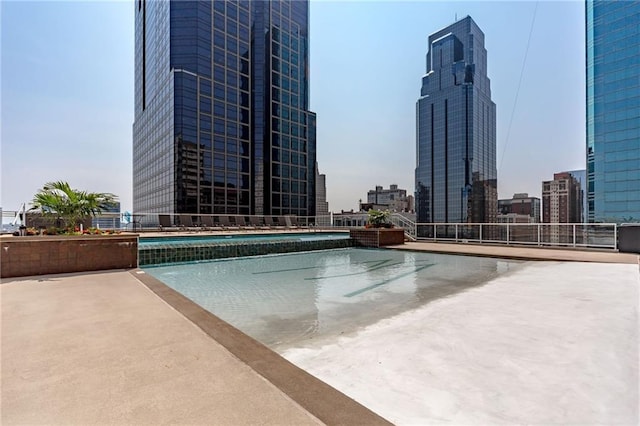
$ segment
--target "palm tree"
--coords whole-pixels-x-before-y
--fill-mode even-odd
[[[33,206],[30,210],[39,210],[46,217],[58,219],[63,219],[68,228],[75,229],[76,225],[88,216],[94,216],[114,205],[117,200],[116,196],[110,193],[92,193],[84,191],[73,190],[66,181],[48,182],[34,197],[32,201]]]

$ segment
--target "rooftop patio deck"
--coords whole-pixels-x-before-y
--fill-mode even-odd
[[[182,308],[181,313],[149,289],[139,278],[153,285],[153,279],[135,270],[45,276],[5,280],[0,287],[2,298],[2,424],[270,424],[274,425],[339,424],[386,424],[383,420],[359,404],[301,370],[257,342],[228,326],[160,284],[162,296]],[[219,340],[233,347],[231,351],[184,316],[185,312],[193,314],[201,327],[214,327]]]
[[[140,270],[43,276],[4,280],[0,287],[2,310],[2,424],[34,423],[151,424],[166,423],[197,424],[384,424],[385,420],[348,397],[298,368],[270,350],[229,326]],[[607,262],[638,265],[639,256],[608,252],[430,243],[410,243],[395,248],[528,259],[565,260],[603,263],[592,266],[606,275]],[[637,345],[637,300],[627,297],[634,292],[617,292],[616,304],[635,312],[635,337]],[[439,396],[433,394],[433,404],[440,404]],[[619,319],[628,330],[627,317]],[[611,333],[615,333],[616,324],[609,323]],[[527,423],[541,423],[533,417]],[[616,335],[611,334],[610,342],[616,342]],[[563,278],[548,276],[550,280]]]

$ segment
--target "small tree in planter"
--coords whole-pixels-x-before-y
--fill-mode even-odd
[[[371,209],[368,212],[368,217],[367,228],[393,228],[393,224],[390,221],[390,212],[387,210],[383,211],[379,210]]]
[[[69,232],[73,232],[78,224],[86,217],[94,217],[103,211],[114,205],[117,200],[116,196],[110,193],[94,193],[72,189],[67,182],[60,181],[56,182],[49,182],[35,195],[32,201],[33,207],[29,210],[38,210],[45,217],[47,217],[54,221],[63,220]]]

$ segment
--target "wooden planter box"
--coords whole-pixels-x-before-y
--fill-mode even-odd
[[[134,268],[138,266],[138,234],[119,234],[115,235],[52,236],[25,236],[17,237],[9,236],[0,238],[1,244],[0,269],[2,278],[101,270]]]
[[[355,242],[356,246],[371,247],[380,247],[394,245],[404,244],[404,230],[401,228],[364,228],[360,229],[350,229],[350,236]]]

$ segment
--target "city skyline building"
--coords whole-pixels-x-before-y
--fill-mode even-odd
[[[535,223],[539,223],[541,218],[541,202],[540,198],[531,196],[527,193],[515,193],[511,199],[502,199],[498,200],[498,216],[513,215],[512,218],[521,219],[520,216],[528,216],[531,220],[528,222]],[[506,221],[509,221],[505,218],[502,218]]]
[[[367,194],[367,204],[360,203],[360,208],[362,211],[364,206],[369,206],[374,209],[379,209],[388,210],[394,212],[412,212],[414,208],[412,196],[407,194],[407,189],[400,189],[397,184],[391,184],[389,188],[385,189],[381,186],[377,185],[374,190],[369,190]]]
[[[135,118],[133,126],[133,212],[153,213],[315,215],[316,191],[315,179],[316,145],[315,114],[309,110],[309,1],[180,1],[156,2],[137,0],[135,4]]]
[[[316,175],[316,215],[320,217],[321,216],[327,217],[330,215],[328,202],[326,196],[326,175],[319,172],[318,164],[316,163],[315,171]]]
[[[581,169],[577,170],[572,170],[567,172],[576,179],[580,185],[580,194],[582,202],[581,205],[581,216],[580,223],[586,223],[587,221],[588,204],[587,201],[587,174],[586,169]]]
[[[563,223],[581,223],[582,195],[580,184],[577,179],[568,172],[563,172],[559,173],[555,173],[553,180],[542,182],[542,197],[543,223],[550,223],[554,224]]]
[[[496,106],[491,98],[490,81],[487,74],[487,52],[484,46],[484,34],[471,17],[467,16],[429,36],[426,60],[426,74],[422,78],[422,87],[416,110],[417,154],[415,176],[417,222],[424,223],[436,222],[445,223],[487,223],[496,221],[497,211],[496,126]]]
[[[100,215],[92,218],[92,226],[101,229],[121,229],[121,203],[118,201],[112,205],[101,212]]]
[[[640,37],[640,1],[602,1],[586,0],[585,5],[586,32],[586,128],[587,198],[587,221],[592,222],[613,222],[640,221],[640,52],[638,48]]]

